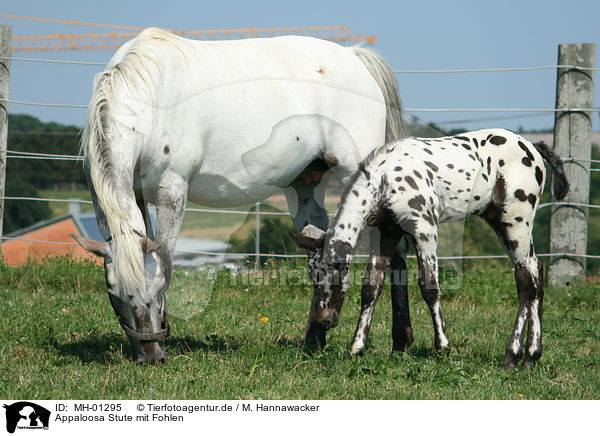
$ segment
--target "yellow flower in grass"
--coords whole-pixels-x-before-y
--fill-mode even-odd
[[[269,319],[268,317],[262,317],[264,318],[260,318],[260,321],[264,323],[266,323],[270,320]]]
[[[524,395],[523,394],[519,394],[518,396],[520,399],[524,398]]]

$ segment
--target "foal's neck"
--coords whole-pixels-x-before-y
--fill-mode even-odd
[[[350,183],[342,196],[341,205],[330,223],[326,238],[324,257],[334,263],[350,263],[352,254],[368,224],[368,219],[373,213],[377,200],[378,188],[373,177],[368,171],[363,169]]]

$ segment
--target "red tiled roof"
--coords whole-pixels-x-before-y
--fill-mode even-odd
[[[102,259],[88,252],[78,245],[67,245],[49,244],[18,240],[4,240],[1,249],[3,260],[10,265],[20,265],[30,261],[40,261],[48,257],[64,256],[70,254],[75,258],[85,258],[94,260],[97,264],[102,264]],[[71,233],[81,234],[71,216],[64,217],[64,219],[52,222],[47,225],[39,227],[18,235],[19,238],[30,239],[51,242],[64,242],[71,243],[76,242],[68,235]]]

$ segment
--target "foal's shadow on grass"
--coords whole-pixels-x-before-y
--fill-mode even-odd
[[[58,351],[59,356],[71,356],[77,358],[83,363],[95,363],[106,364],[113,363],[120,357],[115,357],[115,352],[121,355],[123,359],[131,359],[131,352],[129,341],[122,335],[116,333],[93,336],[79,341],[62,344],[55,343],[54,346]],[[189,354],[199,351],[215,352],[234,351],[240,348],[241,344],[231,340],[230,338],[222,338],[215,335],[208,335],[202,340],[192,336],[175,337],[167,338],[166,345],[167,353],[174,348],[178,354]]]

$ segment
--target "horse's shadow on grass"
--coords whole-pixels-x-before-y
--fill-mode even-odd
[[[129,343],[121,335],[114,333],[110,334],[95,335],[85,339],[62,344],[54,344],[59,356],[67,357],[69,356],[77,358],[83,363],[97,363],[106,364],[114,362],[114,351],[119,349],[122,353],[129,352]]]
[[[235,352],[241,347],[241,343],[238,342],[227,337],[223,338],[213,334],[211,335],[206,335],[203,340],[191,336],[175,337],[169,338],[166,343],[167,349],[171,348],[183,353],[192,353],[197,351],[218,352]]]
[[[116,359],[115,353],[119,354],[122,359],[131,359],[131,351],[129,341],[120,334],[113,333],[89,337],[83,340],[61,344],[53,344],[58,351],[59,356],[71,356],[77,358],[83,363],[94,363],[107,364],[114,363]],[[240,348],[240,344],[227,338],[222,338],[214,334],[212,335],[206,335],[204,339],[188,336],[168,338],[165,344],[168,353],[173,350],[180,354],[191,354],[198,351],[214,352],[235,351]]]

